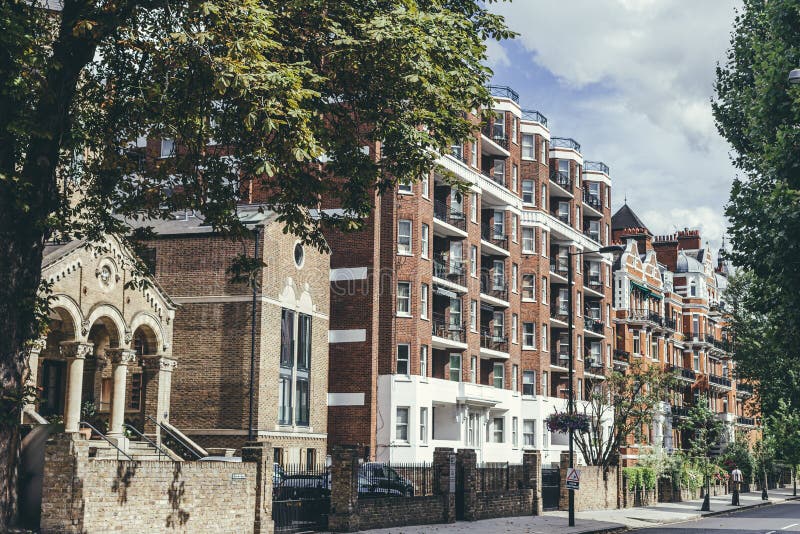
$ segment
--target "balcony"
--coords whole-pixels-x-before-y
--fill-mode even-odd
[[[522,120],[528,121],[537,122],[546,127],[548,126],[548,120],[543,114],[538,111],[534,110],[523,110],[521,111],[522,115]]]
[[[610,171],[609,167],[605,163],[597,161],[585,161],[583,167],[584,171],[594,171],[603,173],[610,176]]]
[[[508,251],[508,235],[495,233],[494,228],[488,225],[482,225],[481,230],[481,240],[487,242],[504,251]]]
[[[553,329],[562,328],[567,328],[568,314],[568,310],[566,307],[560,308],[556,302],[551,302],[550,306],[550,310],[551,326]]]
[[[466,331],[463,324],[464,323],[452,322],[452,315],[450,321],[447,320],[444,314],[434,312],[432,315],[432,335],[439,338],[457,343],[466,344]]]
[[[717,349],[727,352],[732,352],[732,344],[729,340],[725,339],[716,339],[713,335],[705,334],[705,342],[711,345]]]
[[[434,200],[434,217],[438,220],[446,223],[463,231],[466,231],[466,220],[463,211],[457,210],[447,205],[447,203],[439,200]]]
[[[677,329],[677,321],[673,319],[668,318],[664,318],[664,326],[668,329],[674,331],[678,330]]]
[[[553,366],[567,368],[569,364],[569,355],[566,348],[565,348],[555,352],[551,353],[551,360],[550,364]]]
[[[663,326],[663,319],[659,314],[652,312],[648,312],[648,321],[656,325],[657,326]]]
[[[463,261],[453,260],[447,261],[443,258],[435,258],[433,260],[433,264],[432,268],[434,277],[451,283],[466,289],[466,271]]]
[[[563,278],[565,284],[568,273],[568,259],[565,257],[558,256],[554,258],[551,258],[550,265],[550,272]]]
[[[480,332],[480,346],[482,349],[486,349],[498,352],[507,353],[508,351],[508,337],[502,332],[495,332],[494,329],[488,328],[482,328]]]
[[[747,426],[752,426],[752,427],[756,426],[755,423],[755,418],[750,417],[738,416],[736,421],[738,425]]]
[[[722,388],[730,389],[732,387],[730,378],[717,375],[712,374],[708,375],[709,383],[718,386]]]
[[[685,381],[695,382],[696,378],[696,374],[694,370],[676,366],[670,365],[666,367],[666,371],[667,370],[675,373],[678,378]]]
[[[550,148],[563,148],[575,150],[576,152],[580,152],[581,146],[578,142],[571,138],[555,137],[551,137],[550,142]]]
[[[555,184],[559,186],[563,191],[565,193],[571,197],[572,195],[570,191],[572,187],[572,182],[568,173],[561,171],[556,170],[558,169],[552,169],[550,173],[550,180],[551,184]],[[558,192],[551,189],[551,193],[556,193]],[[553,196],[566,196],[564,195],[557,195],[557,194]]]
[[[600,273],[593,273],[588,271],[588,265],[584,264],[584,270],[585,274],[583,280],[584,286],[590,289],[595,292],[602,294],[603,288],[603,282],[602,277]]]
[[[590,239],[596,243],[598,243],[597,244],[599,248],[600,242],[600,232],[598,231],[593,231],[587,228],[583,230],[583,234]]]
[[[508,86],[488,85],[486,87],[489,92],[493,97],[504,98],[509,99],[518,104],[519,102],[519,94],[514,90]]]
[[[482,176],[501,186],[506,187],[505,179],[504,175],[499,175],[494,173],[487,170],[482,169],[481,172]]]
[[[613,361],[616,363],[620,363],[625,365],[629,364],[631,360],[631,356],[629,352],[621,349],[614,349],[613,354]]]
[[[481,294],[503,301],[506,307],[508,304],[508,284],[503,279],[502,281],[496,280],[487,273],[484,273],[480,281],[480,290]]]
[[[737,381],[736,384],[737,393],[740,393],[744,395],[752,395],[753,393],[753,389],[752,385],[744,383]]]
[[[588,317],[584,317],[584,327],[585,331],[595,333],[604,336],[605,325],[600,321]]]
[[[689,412],[689,407],[685,406],[671,406],[671,412],[674,417],[687,417]]]

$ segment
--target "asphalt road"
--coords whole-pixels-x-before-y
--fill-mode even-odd
[[[779,534],[791,532],[800,532],[800,501],[791,501],[783,503],[734,513],[727,515],[716,516],[698,520],[629,531],[643,534],[696,534],[700,533],[725,534]]]

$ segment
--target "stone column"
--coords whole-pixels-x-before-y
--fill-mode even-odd
[[[124,436],[123,427],[126,402],[126,385],[128,364],[135,360],[136,356],[136,352],[130,349],[112,348],[105,351],[107,357],[111,360],[113,367],[112,375],[113,377],[113,383],[111,409],[111,413],[108,436],[115,438],[119,441],[124,441]]]
[[[456,456],[453,448],[436,447],[433,456],[433,464],[436,488],[436,493],[442,496],[445,503],[445,513],[442,519],[446,523],[454,523],[456,520],[455,497],[456,471]]]
[[[242,450],[242,462],[257,462],[256,487],[256,507],[253,534],[272,534],[274,530],[274,523],[272,519],[273,473],[273,449],[270,443],[257,441],[253,442],[246,442]]]
[[[541,451],[525,451],[523,454],[523,462],[526,487],[532,491],[532,515],[541,515],[543,505],[541,491],[541,472],[542,462]]]
[[[330,509],[328,529],[333,532],[355,532],[359,530],[358,500],[358,448],[354,446],[335,446],[332,452]]]
[[[460,449],[457,454],[457,469],[460,469],[462,474],[462,494],[455,497],[461,500],[461,507],[464,520],[471,521],[478,519],[477,508],[477,456],[475,450],[471,449]]]
[[[145,379],[144,413],[159,422],[169,421],[169,417],[171,397],[171,383],[172,373],[177,365],[176,360],[160,355],[142,356]],[[160,435],[156,430],[155,424],[146,418],[144,424],[145,432]]]
[[[80,420],[83,375],[84,361],[87,354],[91,354],[94,345],[90,343],[67,341],[69,342],[62,342],[60,346],[61,356],[67,360],[67,380],[65,410],[64,415],[65,432],[78,432]]]
[[[41,351],[46,345],[46,339],[40,338],[33,342],[30,349],[28,360],[28,366],[24,373],[23,378],[24,382],[27,387],[34,388],[38,385],[38,373],[39,359]],[[34,399],[28,396],[24,399],[25,401],[21,415],[24,417],[25,412],[35,411]]]
[[[569,492],[566,487],[566,483],[565,482],[567,473],[569,466],[569,453],[563,450],[560,454],[560,468],[559,472],[560,480],[560,491],[559,510],[565,511],[568,510]],[[576,510],[577,508],[577,494],[576,496]]]

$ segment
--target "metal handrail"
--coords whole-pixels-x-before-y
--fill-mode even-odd
[[[509,86],[487,85],[486,87],[492,96],[503,98],[508,98],[515,102],[515,103],[519,103],[519,94]]]
[[[604,173],[610,177],[610,170],[607,164],[603,162],[597,161],[584,161],[584,171],[598,171]]]
[[[191,447],[187,444],[180,438],[159,422],[150,416],[145,414],[145,417],[153,423],[160,429],[165,431],[168,434],[174,439],[199,460],[203,457],[199,454]]]
[[[557,137],[551,137],[550,142],[551,148],[568,148],[580,152],[582,146],[577,141],[571,138]]]
[[[116,449],[120,453],[124,456],[130,461],[134,461],[134,459],[126,453],[123,450],[110,440],[95,427],[89,423],[82,420],[79,424],[90,428],[104,440]]]
[[[170,458],[171,458],[169,454],[158,445],[147,437],[137,429],[130,424],[124,423],[123,426],[129,430],[133,432],[142,439],[150,444],[155,447],[159,454],[158,453],[159,461],[162,454]]]
[[[531,120],[539,123],[546,127],[548,124],[548,120],[543,114],[536,110],[530,110],[523,109],[521,112],[523,120]]]

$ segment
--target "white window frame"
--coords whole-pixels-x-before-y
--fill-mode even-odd
[[[511,284],[513,293],[518,293],[518,273],[519,269],[518,264],[512,262]]]
[[[398,220],[397,235],[397,254],[400,255],[409,256],[413,255],[413,224],[411,220],[405,219]]]
[[[505,427],[504,423],[506,418],[501,416],[499,417],[492,417],[492,443],[505,443]]]
[[[396,349],[396,364],[397,374],[402,375],[410,376],[410,368],[411,364],[410,357],[410,344],[406,343],[398,343]],[[402,372],[400,367],[401,362],[405,362],[406,372]],[[403,348],[405,353],[405,357],[401,359],[401,348]]]
[[[448,372],[448,380],[455,382],[462,382],[463,360],[463,356],[459,353],[449,353],[448,361],[449,365]],[[454,369],[452,364],[454,359],[458,360],[457,375],[458,380],[453,380],[453,375]]]
[[[422,189],[422,197],[426,199],[430,199],[430,177],[429,173],[423,173],[420,182]]]
[[[541,188],[540,199],[540,208],[546,211],[547,207],[547,186],[544,184],[542,184],[540,190]]]
[[[523,203],[527,205],[534,206],[536,198],[535,185],[535,181],[530,179],[523,179],[522,182],[521,196]],[[526,183],[530,186],[528,191],[526,189]],[[526,200],[526,196],[527,194],[530,200]]]
[[[478,250],[476,245],[470,245],[470,272],[471,276],[476,277],[478,272],[477,258],[478,254],[477,250]]]
[[[522,301],[527,302],[536,302],[536,275],[531,273],[527,274],[523,274],[522,279]],[[528,279],[531,281],[530,287],[530,297],[525,297],[526,291],[526,287],[525,280]]]
[[[428,320],[429,294],[429,286],[425,283],[421,283],[420,302],[420,318],[424,320]]]
[[[541,349],[544,353],[548,351],[548,341],[547,337],[548,335],[548,331],[547,324],[543,322],[540,332],[540,339]]]
[[[411,282],[407,281],[398,281],[397,286],[397,315],[401,317],[411,317],[412,315],[411,308],[412,310],[411,301],[412,293],[411,286]],[[407,288],[407,295],[401,295],[401,287]],[[406,311],[402,311],[401,303],[405,303]]]
[[[505,368],[504,364],[496,361],[493,365],[492,378],[492,384],[495,388],[500,389],[505,389]],[[501,371],[498,377],[497,371],[499,368]],[[499,380],[500,385],[498,388],[498,378]]]
[[[511,336],[511,340],[513,344],[518,344],[518,334],[517,330],[518,326],[518,314],[512,312],[511,331],[512,329]]]
[[[408,443],[409,441],[408,429],[409,425],[410,409],[408,406],[397,406],[395,413],[395,442]],[[401,411],[405,413],[405,421],[401,423],[400,418]],[[400,437],[401,432],[402,427],[405,434],[405,438]]]
[[[470,377],[472,383],[477,383],[478,369],[478,357],[475,355],[471,355],[470,366]]]
[[[535,228],[531,227],[522,227],[522,254],[535,254],[536,252]]]
[[[173,138],[162,138],[160,142],[160,158],[162,159],[172,157],[175,153],[175,142]]]
[[[478,196],[476,192],[472,192],[470,198],[470,221],[473,223],[477,223],[477,218]]]
[[[536,419],[523,419],[523,448],[536,448]]]
[[[512,242],[517,243],[518,241],[518,222],[519,224],[518,216],[512,212],[511,217],[511,234]]]
[[[536,370],[524,370],[523,373],[523,387],[522,392],[523,396],[530,398],[536,398]],[[533,390],[532,393],[525,393],[525,385],[531,385]],[[526,378],[530,379],[532,381],[526,382]]]
[[[470,330],[473,332],[477,332],[478,318],[477,320],[478,300],[470,300]]]
[[[428,350],[428,345],[423,344],[420,348],[420,376],[427,377]]]
[[[518,439],[518,417],[514,416],[512,418],[512,448],[519,448]]]
[[[426,445],[428,442],[428,407],[420,407],[419,418],[419,440],[420,444]]]
[[[536,161],[535,152],[535,134],[523,133],[521,135],[521,160]],[[529,148],[530,152],[530,155],[526,156],[526,152]],[[530,144],[525,143],[529,139]]]
[[[519,172],[518,165],[512,163],[511,189],[516,195],[518,192],[518,180]]]
[[[522,349],[535,350],[536,348],[536,322],[523,322]]]
[[[514,392],[518,392],[519,382],[518,384],[519,376],[518,378],[519,372],[519,367],[517,364],[513,364],[512,367],[512,391]]]
[[[397,187],[398,189],[398,193],[404,195],[413,195],[413,184],[409,181],[398,181]]]
[[[430,228],[428,224],[424,223],[421,226],[421,256],[424,260],[429,258],[429,254],[430,238],[429,240],[430,232]]]

